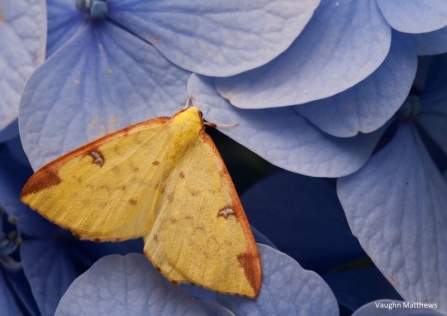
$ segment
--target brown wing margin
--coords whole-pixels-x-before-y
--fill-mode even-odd
[[[256,297],[258,294],[260,289],[262,278],[262,272],[259,254],[252,232],[238,195],[228,171],[215,145],[210,136],[206,134],[204,130],[202,130],[200,135],[203,142],[208,145],[219,158],[222,163],[221,177],[225,179],[231,190],[232,202],[233,210],[237,220],[243,228],[244,234],[247,241],[247,247],[245,251],[237,255],[238,260],[244,270],[245,276],[253,289]]]

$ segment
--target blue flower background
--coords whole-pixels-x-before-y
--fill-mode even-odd
[[[265,0],[191,1],[165,0],[5,0],[0,3],[0,229],[0,315],[322,315],[447,315],[447,2],[423,0]],[[207,129],[219,149],[233,179],[258,244],[264,273],[259,297],[252,299],[216,293],[190,285],[175,286],[154,269],[142,252],[143,240],[132,240],[119,243],[96,243],[76,240],[71,233],[51,223],[21,203],[18,197],[24,184],[34,171],[61,155],[99,137],[128,125],[159,116],[171,116],[181,109],[190,96],[209,122],[238,125],[230,128]]]

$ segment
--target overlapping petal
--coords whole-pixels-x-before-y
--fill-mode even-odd
[[[308,119],[321,130],[334,136],[341,137],[352,137],[360,132],[369,133],[383,126],[399,108],[407,97],[416,74],[417,60],[414,46],[410,38],[395,31],[392,37],[392,44],[388,55],[382,64],[368,77],[353,87],[332,97],[296,106],[297,112]]]
[[[306,0],[302,1],[286,0],[264,0],[260,1],[242,0],[213,1],[199,0],[180,1],[176,0],[160,1],[122,0],[109,0],[109,18],[133,32],[156,47],[170,60],[181,67],[200,74],[214,76],[230,76],[256,67],[264,64],[277,56],[286,49],[298,35],[310,19],[320,0]]]
[[[410,33],[421,33],[434,31],[446,26],[447,26],[447,3],[442,1],[420,0],[376,0],[380,8],[388,23],[395,29],[401,32]]]
[[[23,93],[20,111],[20,131],[25,151],[34,169],[38,168],[60,155],[98,137],[128,125],[166,113],[165,107],[173,106],[180,109],[186,98],[186,84],[189,73],[175,66],[168,61],[151,46],[120,28],[109,23],[104,23],[94,28],[84,26],[82,32],[77,32],[75,37],[65,44],[32,75]]]
[[[18,131],[15,122],[17,118],[21,92],[27,79],[37,66],[43,62],[45,56],[46,26],[46,9],[44,0],[5,0],[0,6],[0,40],[2,44],[0,46],[0,142],[12,138],[17,135]]]
[[[447,238],[445,232],[447,225],[447,185],[431,159],[412,125],[401,124],[391,142],[369,160],[367,164],[354,174],[338,180],[338,194],[354,235],[358,238],[362,246],[385,276],[401,295],[407,300],[425,302],[438,302],[441,310],[447,310],[447,269],[445,263],[447,259]]]
[[[284,169],[306,175],[314,176],[335,177],[346,175],[358,170],[368,159],[383,131],[382,129],[372,133],[359,135],[349,138],[339,138],[331,136],[321,131],[301,116],[291,107],[257,110],[246,110],[235,108],[226,100],[219,96],[213,84],[212,78],[199,76],[194,74],[189,81],[188,86],[189,93],[194,99],[194,104],[198,106],[204,114],[205,119],[209,121],[222,124],[237,123],[237,127],[220,129],[224,133],[270,162]]]
[[[284,106],[304,103],[328,97],[348,89],[371,74],[383,62],[389,51],[391,40],[391,30],[381,14],[374,1],[341,1],[323,0],[310,21],[304,30],[288,50],[268,64],[236,76],[224,78],[216,78],[216,86],[219,93],[237,107],[246,108],[260,108]]]

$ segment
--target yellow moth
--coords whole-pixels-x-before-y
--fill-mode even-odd
[[[172,117],[160,117],[130,126],[100,138],[60,157],[38,170],[25,184],[20,197],[22,201],[51,221],[72,231],[78,238],[99,241],[115,241],[143,237],[145,242],[144,253],[158,270],[173,283],[192,283],[215,291],[252,297],[257,296],[261,282],[261,267],[258,251],[246,217],[228,172],[212,140],[205,132],[201,111],[194,106],[180,111]]]

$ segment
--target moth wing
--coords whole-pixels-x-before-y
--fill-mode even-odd
[[[170,118],[158,118],[130,126],[85,145],[59,158],[40,169],[29,179],[22,191],[21,196],[22,201],[51,221],[72,231],[82,239],[89,239],[97,241],[113,241],[141,237],[147,233],[154,220],[154,210],[159,194],[159,185],[164,165],[164,157],[169,149],[166,145],[170,138],[168,125]]]
[[[157,216],[149,232],[145,237],[145,254],[162,273],[174,283],[193,283],[215,291],[254,297],[258,294],[261,281],[261,269],[258,251],[246,217],[228,172],[210,137],[203,132],[200,138],[190,148],[182,160],[175,166],[167,179],[156,212],[164,216]]]

